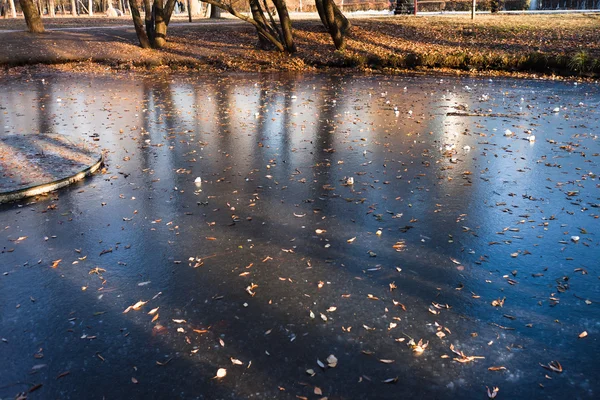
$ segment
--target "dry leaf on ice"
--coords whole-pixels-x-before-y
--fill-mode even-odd
[[[131,310],[138,310],[148,302],[146,301],[139,301],[133,305],[126,308],[123,312],[123,313],[127,313]]]
[[[227,374],[227,372],[225,368],[219,368],[216,374],[215,378],[216,378],[220,379],[225,377]]]
[[[491,391],[489,387],[485,387],[487,388],[487,392],[488,396],[490,399],[494,399],[497,395],[498,391],[499,393],[499,389],[498,387],[494,387]]]
[[[326,360],[328,364],[329,367],[334,368],[336,367],[338,362],[337,358],[333,355],[329,355],[327,359]]]

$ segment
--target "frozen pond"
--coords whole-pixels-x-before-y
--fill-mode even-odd
[[[126,75],[111,77],[53,75],[0,79],[0,121],[3,134],[38,132],[61,133],[106,150],[106,171],[48,196],[0,206],[0,357],[0,399],[34,388],[29,398],[96,399],[108,398],[308,399],[487,398],[487,388],[499,387],[497,398],[597,399],[600,345],[599,231],[600,201],[599,172],[600,92],[595,84],[434,77],[234,74],[217,76],[166,77],[155,80]],[[227,376],[214,378],[222,367]]]

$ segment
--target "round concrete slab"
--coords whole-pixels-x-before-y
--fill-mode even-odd
[[[102,153],[96,149],[89,143],[84,142],[76,143],[61,134],[26,134],[24,135],[8,135],[0,138],[0,204],[52,191],[71,184],[93,173],[101,166],[103,159]]]

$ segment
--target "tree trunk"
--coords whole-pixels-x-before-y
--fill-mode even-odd
[[[264,27],[268,27],[268,23],[265,17],[262,9],[260,5],[259,0],[249,0],[253,20]],[[268,49],[273,47],[272,43],[265,37],[258,28],[256,28],[259,41],[257,47],[264,50]]]
[[[19,2],[23,11],[28,28],[29,32],[34,33],[44,33],[44,28],[40,13],[37,7],[32,0],[19,0]]]
[[[47,7],[48,5],[48,15],[50,18],[54,18],[56,17],[55,10],[55,4],[54,0],[48,0]]]
[[[70,2],[71,6],[71,12],[72,16],[76,16],[78,15],[77,12],[76,2],[75,0],[71,0]]]
[[[333,0],[316,0],[317,9],[325,27],[327,28],[337,50],[343,51],[345,48],[345,37],[347,32],[350,28],[351,24],[339,9]]]
[[[316,0],[315,3],[317,11],[322,23],[327,30],[329,30],[329,24],[327,20],[325,15],[325,11],[324,7],[323,0]]]
[[[162,48],[166,44],[167,24],[164,17],[164,10],[162,0],[155,0],[154,2],[152,11],[154,19],[155,27],[155,37],[154,42],[152,48]]]
[[[144,28],[144,23],[141,17],[140,11],[138,3],[139,0],[129,0],[129,6],[131,13],[133,19],[134,25],[138,39],[142,48],[151,48],[151,44],[147,34]],[[148,15],[148,13],[145,14]]]
[[[162,0],[149,0],[144,0],[145,16],[145,20],[142,20],[139,6],[140,0],[129,0],[129,4],[133,19],[135,29],[142,48],[154,48],[158,49],[163,47],[166,43],[167,29],[173,12],[175,7],[175,0],[167,0],[165,5]]]
[[[213,6],[212,8],[211,6],[210,18],[213,19],[217,18],[221,18],[221,10],[219,7]]]
[[[14,0],[9,0],[9,6],[12,19],[17,17],[15,5]]]
[[[88,0],[88,14],[89,16],[93,16],[93,0]]]
[[[296,52],[296,47],[293,40],[292,26],[287,7],[285,0],[272,0],[276,8],[278,13],[283,36],[282,40],[284,45],[287,52],[292,53]]]

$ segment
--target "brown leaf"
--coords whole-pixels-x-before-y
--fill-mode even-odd
[[[59,379],[66,376],[70,374],[70,371],[66,371],[64,372],[59,374],[56,379]]]
[[[497,395],[498,391],[499,393],[499,389],[498,387],[494,387],[492,391],[491,389],[491,392],[489,387],[485,387],[487,388],[487,392],[488,396],[490,399],[494,399]]]

